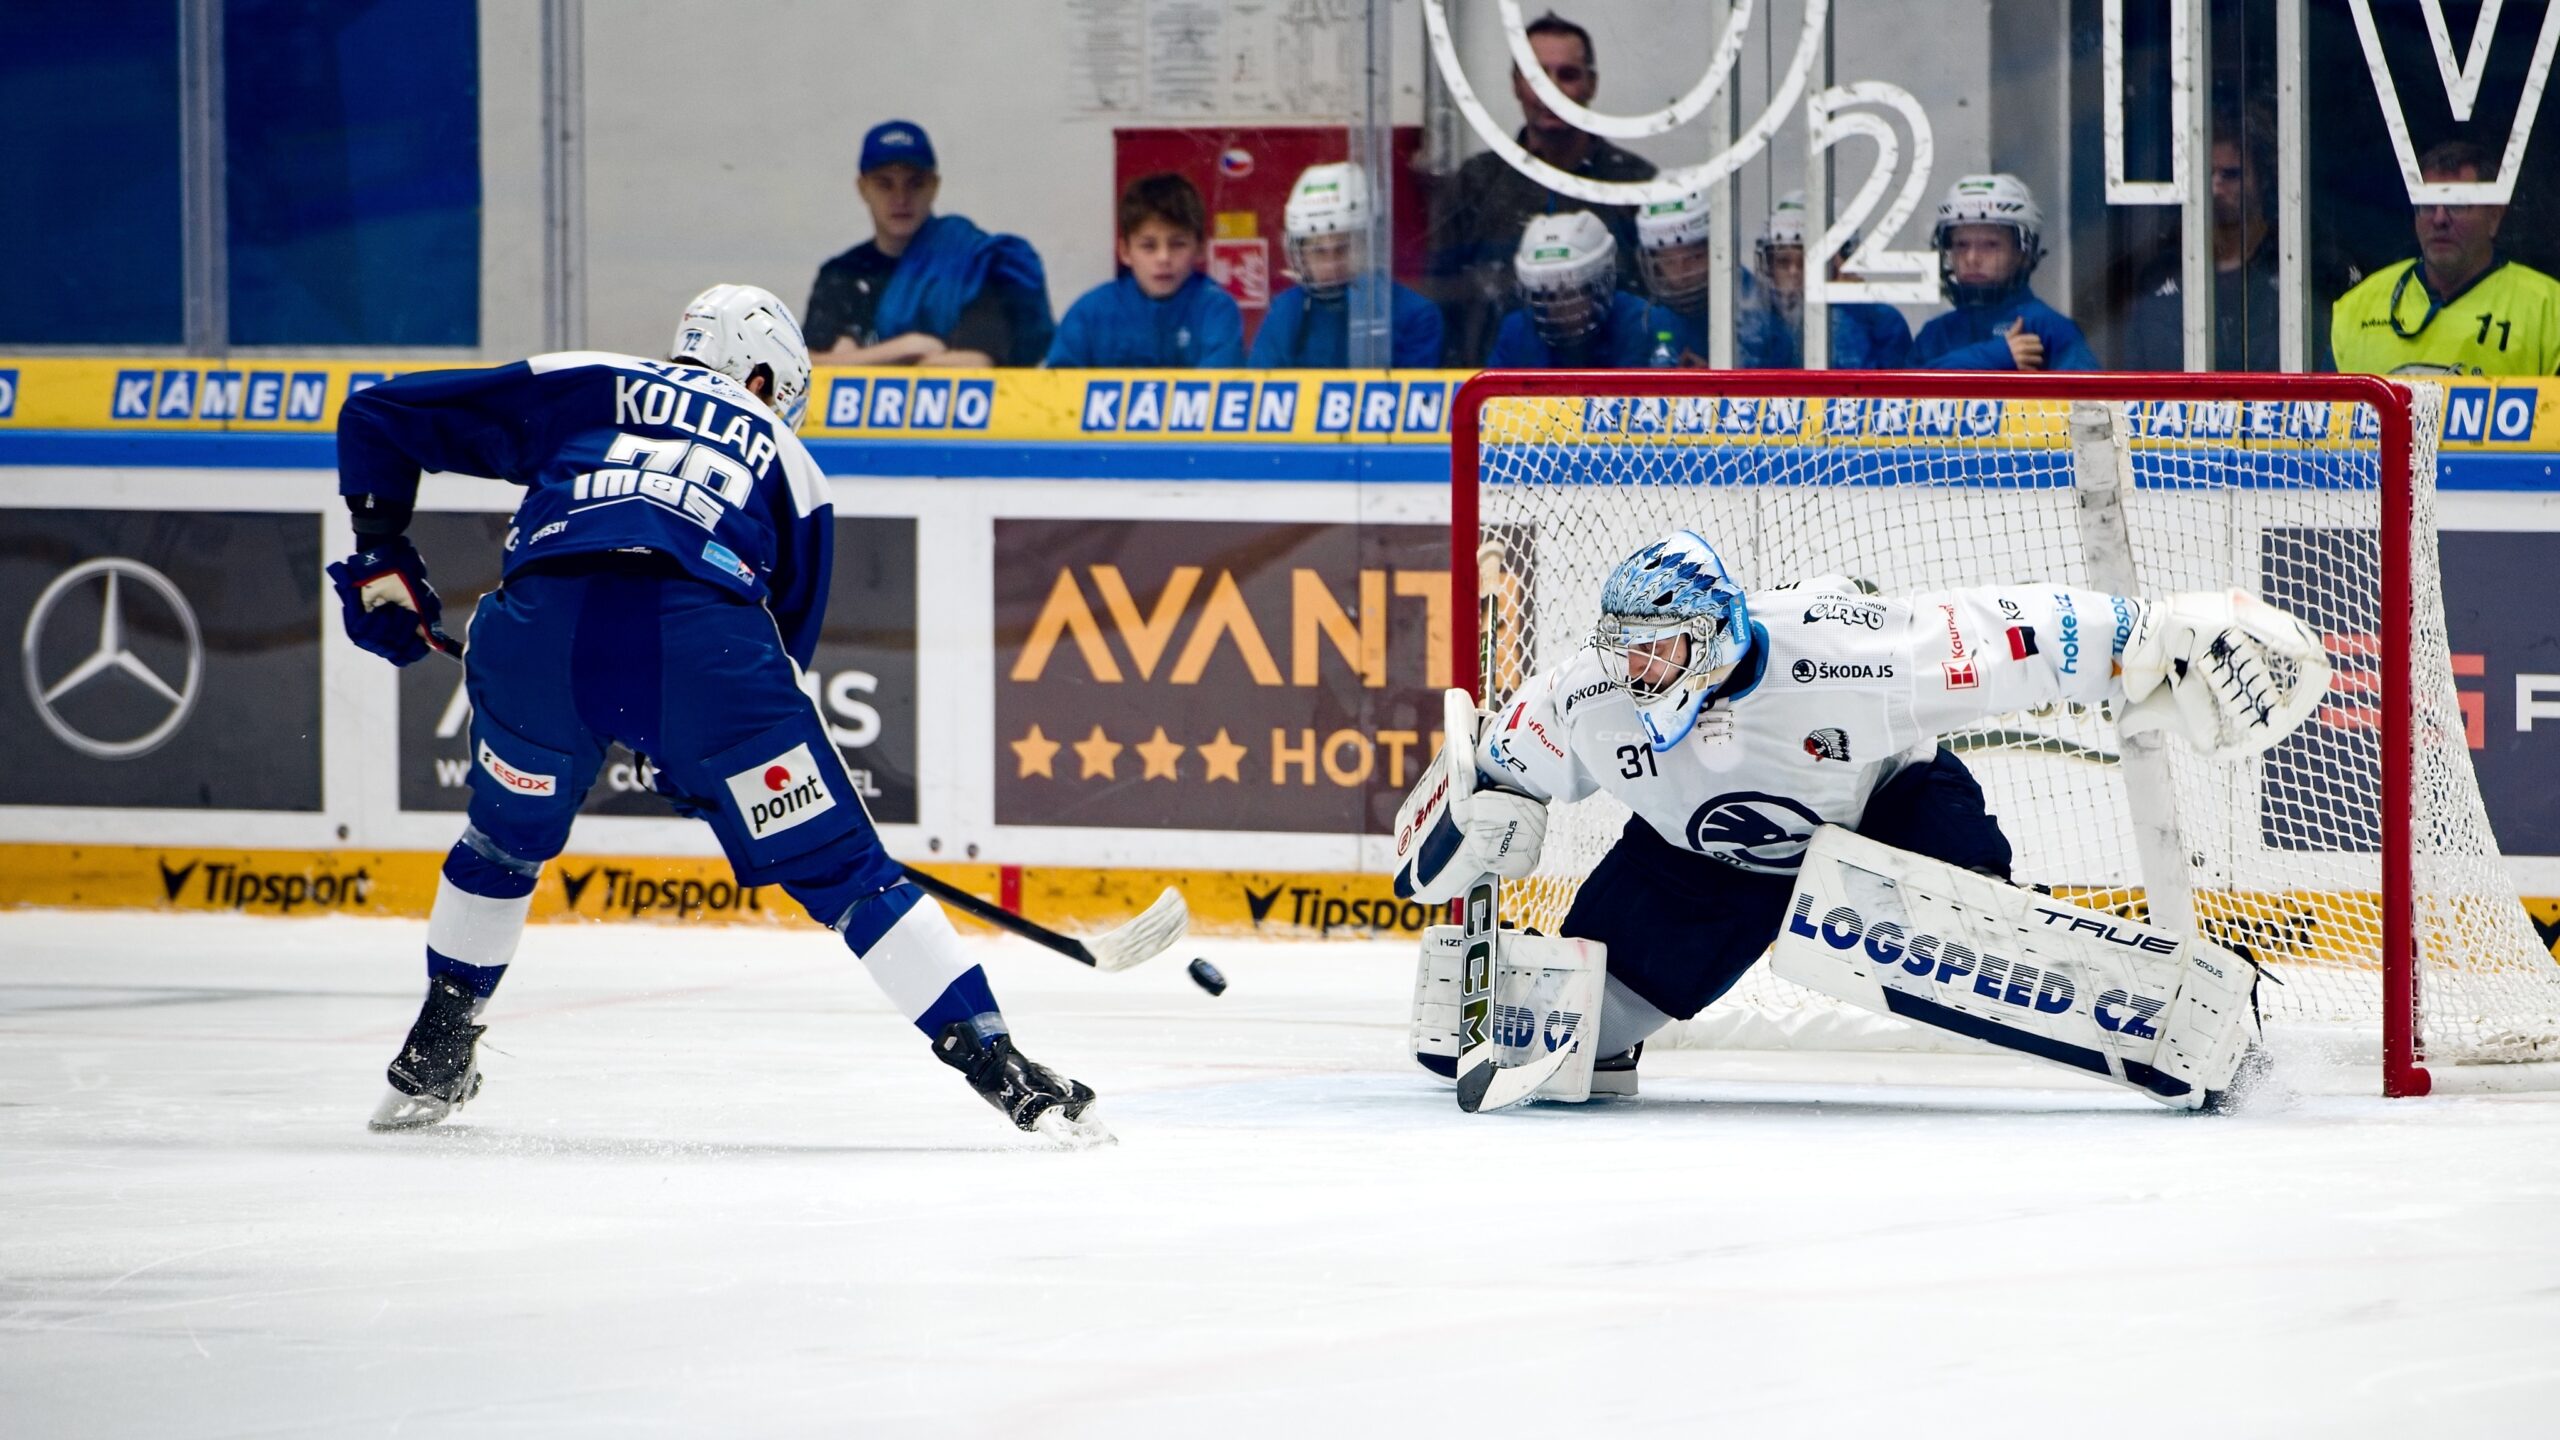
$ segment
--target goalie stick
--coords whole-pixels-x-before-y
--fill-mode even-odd
[[[1471,878],[1462,897],[1459,1049],[1455,1092],[1462,1112],[1475,1113],[1506,1108],[1527,1099],[1577,1050],[1575,1045],[1562,1046],[1521,1067],[1498,1066],[1490,1021],[1495,977],[1500,955],[1500,876],[1487,870]],[[1474,791],[1478,716],[1472,695],[1454,687],[1444,692],[1443,771],[1450,789],[1448,803],[1453,814]]]
[[[1169,886],[1145,911],[1108,931],[1080,940],[1053,930],[978,897],[957,886],[903,862],[899,866],[905,878],[943,902],[983,922],[1104,973],[1129,969],[1171,948],[1188,932],[1188,906],[1179,892]],[[466,661],[463,643],[440,628],[429,628],[426,636],[431,648],[460,664]],[[1197,964],[1190,970],[1192,980],[1214,996],[1224,989],[1222,977],[1215,985]]]

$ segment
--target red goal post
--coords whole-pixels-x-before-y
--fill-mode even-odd
[[[2243,935],[2263,955],[2275,910],[2292,915],[2293,953],[2268,956],[2279,976],[2316,969],[2323,1021],[2376,1030],[2386,1095],[2427,1094],[2430,1060],[2560,1060],[2560,969],[2535,940],[2488,835],[2458,724],[2419,714],[2414,676],[2452,692],[2433,542],[2433,480],[2442,391],[2365,376],[1635,371],[1486,371],[1462,385],[1451,407],[1454,680],[1482,698],[1553,664],[1587,635],[1600,574],[1663,529],[1702,527],[1750,589],[1822,572],[1874,575],[1888,592],[1951,584],[2064,580],[2129,594],[2283,580],[2330,638],[2339,671],[2313,741],[2242,769],[2259,782],[2243,805],[2220,799],[2195,758],[2152,760],[2115,741],[2108,716],[2075,713],[1973,737],[2003,824],[2043,824],[2019,808],[2079,812],[2091,833],[2033,847],[2036,855],[2080,854],[2075,869],[2106,870],[2149,821],[2099,815],[2109,804],[2144,811],[2154,791],[2175,791],[2177,862],[2156,858],[2148,885],[2120,874],[2029,874],[2024,843],[2019,876],[2069,886],[2101,904],[2181,905],[2220,940]],[[1624,809],[1571,832],[1526,892],[1551,926]],[[2118,558],[2089,526],[2093,503],[2132,523],[2131,551]],[[2456,857],[2419,882],[2420,808],[2430,844]],[[2432,989],[2441,1002],[2433,1034],[2424,1002]]]

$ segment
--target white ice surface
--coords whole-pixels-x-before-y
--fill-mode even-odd
[[[421,988],[420,924],[0,914],[0,1435],[73,1436],[1238,1435],[2542,1435],[2560,1431],[2560,1103],[2536,1096],[2397,1101],[2323,1094],[2271,1113],[2201,1119],[2012,1062],[1892,1057],[1780,1063],[1683,1053],[1648,1055],[1640,1101],[1467,1117],[1402,1055],[1410,961],[1400,945],[1203,945],[1235,982],[1223,1000],[1193,990],[1175,957],[1101,977],[1011,942],[983,942],[987,963],[1029,1053],[1096,1084],[1119,1147],[1070,1155],[1031,1148],[941,1066],[824,932],[537,927],[492,1011],[483,1097],[441,1131],[378,1137],[362,1127]]]

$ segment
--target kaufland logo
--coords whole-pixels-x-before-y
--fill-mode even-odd
[[[1294,434],[1304,411],[1317,435],[1422,436],[1446,434],[1448,385],[1440,382],[1379,380],[1326,382],[1227,380],[1093,380],[1085,383],[1078,428],[1086,434]]]
[[[2531,441],[2541,394],[2538,388],[2496,388],[2485,386],[2454,386],[2447,389],[2444,404],[2444,440],[2449,443],[2516,444]]]
[[[110,420],[119,422],[238,421],[318,424],[326,418],[332,378],[327,372],[174,368],[119,370],[111,393]],[[350,395],[392,378],[388,372],[357,372],[350,375],[346,393]]]
[[[988,427],[994,406],[995,382],[991,380],[918,379],[845,375],[830,381],[822,424],[830,428],[918,431],[985,431]]]

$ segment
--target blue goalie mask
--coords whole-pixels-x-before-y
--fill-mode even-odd
[[[1695,532],[1678,530],[1638,551],[1615,569],[1602,589],[1601,617],[1592,642],[1608,662],[1613,679],[1632,696],[1656,752],[1667,751],[1689,734],[1709,692],[1746,658],[1752,633],[1744,593],[1728,574],[1710,545]]]

